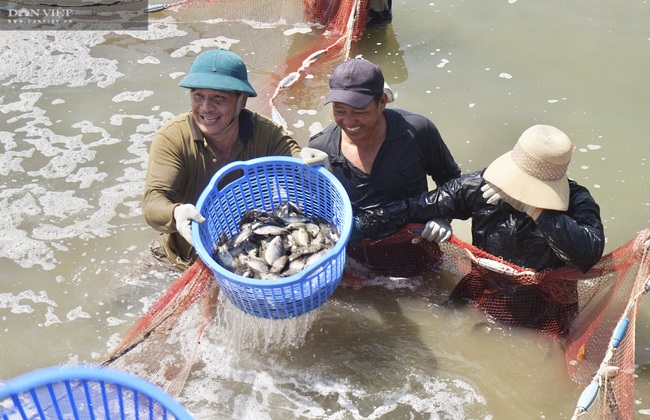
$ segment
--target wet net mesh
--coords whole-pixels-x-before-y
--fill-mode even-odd
[[[516,327],[533,328],[556,338],[564,347],[567,371],[573,381],[586,387],[577,405],[575,416],[581,418],[604,418],[633,419],[635,352],[634,332],[635,320],[641,296],[646,292],[650,278],[650,229],[643,230],[630,242],[601,258],[595,266],[584,274],[572,268],[565,268],[536,272],[510,264],[454,237],[447,243],[438,245],[421,239],[422,225],[409,225],[393,236],[378,240],[368,240],[349,250],[348,256],[369,271],[362,272],[352,269],[345,271],[343,282],[360,288],[370,272],[374,275],[446,277],[445,283],[452,281],[455,285],[449,299],[455,304],[476,306],[496,321]]]
[[[119,343],[103,360],[102,365],[121,370],[145,378],[161,387],[168,393],[176,397],[180,394],[194,362],[199,341],[206,326],[213,320],[218,292],[212,271],[199,259],[175,282],[167,290],[135,324],[128,330]]]
[[[456,238],[440,246],[420,239],[421,225],[409,225],[397,234],[385,239],[364,242],[348,251],[348,261],[342,282],[353,287],[362,287],[365,279],[372,276],[431,276],[447,283],[456,284],[449,298],[457,304],[476,306],[496,320],[513,326],[537,329],[557,339],[565,348],[567,372],[574,381],[586,387],[577,405],[575,417],[632,419],[633,415],[634,391],[634,333],[636,313],[650,276],[649,246],[650,228],[640,232],[633,240],[604,257],[586,275],[570,268],[536,272],[509,264]],[[197,345],[205,327],[214,319],[218,290],[211,271],[199,260],[177,280],[146,314],[127,332],[120,344],[107,355],[103,364],[145,377],[175,396],[179,395],[195,359]],[[247,2],[236,0],[211,1],[212,7],[220,7],[224,19],[260,22],[303,22],[322,26],[325,30],[307,46],[290,55],[284,63],[276,64],[258,93],[259,97],[268,99],[258,111],[272,115],[276,121],[286,126],[282,113],[289,108],[292,96],[312,83],[326,83],[326,77],[336,65],[348,57],[352,43],[363,34],[368,13],[368,0],[274,0]],[[203,0],[186,0],[171,7],[195,6]]]

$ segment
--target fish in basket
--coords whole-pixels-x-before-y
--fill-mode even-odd
[[[273,319],[281,319],[299,316],[320,306],[330,297],[340,282],[345,264],[345,248],[352,229],[352,211],[349,197],[340,183],[326,168],[305,166],[300,159],[291,157],[266,157],[243,161],[233,162],[217,172],[199,198],[196,207],[207,220],[202,224],[192,223],[193,239],[198,255],[213,272],[222,292],[238,308],[254,316]]]

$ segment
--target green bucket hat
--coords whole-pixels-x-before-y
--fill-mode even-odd
[[[189,72],[181,81],[178,86],[191,89],[210,89],[246,93],[253,97],[257,96],[255,91],[248,81],[246,66],[242,59],[236,54],[224,49],[217,49],[205,51],[198,55],[191,67]]]

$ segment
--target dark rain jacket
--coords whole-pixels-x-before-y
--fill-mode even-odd
[[[385,109],[387,125],[386,137],[377,154],[369,175],[350,163],[341,152],[341,129],[337,124],[333,123],[320,133],[310,139],[309,146],[328,153],[332,172],[343,185],[350,198],[354,215],[363,210],[375,208],[397,200],[401,200],[421,194],[429,190],[427,176],[431,176],[436,185],[441,185],[449,180],[460,176],[460,170],[435,125],[426,117],[399,109]]]
[[[411,200],[409,204],[412,221],[425,222],[435,217],[462,219],[472,219],[472,241],[475,246],[493,255],[501,257],[513,264],[538,271],[566,266],[574,267],[582,272],[588,271],[601,257],[604,251],[605,239],[604,229],[601,220],[599,207],[586,188],[579,185],[574,180],[569,180],[570,194],[570,203],[567,212],[548,210],[544,210],[535,221],[527,215],[514,209],[507,203],[500,201],[493,205],[488,205],[482,195],[481,187],[484,183],[481,170],[450,181],[430,193]]]
[[[163,233],[164,250],[169,258],[180,257],[183,262],[192,262],[197,256],[192,246],[177,232],[173,213],[176,206],[186,203],[196,204],[200,195],[216,172],[229,162],[235,161],[241,161],[264,156],[281,155],[299,157],[300,149],[294,139],[282,128],[266,117],[245,109],[239,115],[239,138],[232,151],[228,162],[217,161],[205,138],[194,122],[190,112],[177,116],[162,126],[154,136],[149,156],[142,207],[146,221],[153,228]]]

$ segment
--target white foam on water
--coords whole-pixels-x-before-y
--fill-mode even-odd
[[[110,328],[111,327],[123,324],[124,323],[128,321],[124,320],[114,317],[108,317],[107,320],[107,324]]]
[[[312,136],[322,131],[323,129],[323,127],[321,123],[319,122],[314,122],[309,126],[309,130],[310,136]]]
[[[227,38],[223,36],[219,36],[214,38],[204,38],[193,41],[188,45],[182,47],[172,52],[170,57],[183,57],[187,55],[191,52],[198,54],[204,49],[221,48],[229,50],[233,45],[239,42],[239,40]]]
[[[31,313],[35,311],[32,306],[24,304],[20,301],[30,301],[35,304],[44,304],[55,307],[58,306],[54,301],[50,299],[45,291],[41,291],[37,294],[32,290],[27,290],[17,294],[17,295],[10,293],[0,293],[0,308],[11,309],[11,312],[16,314],[21,313]]]
[[[33,110],[35,104],[42,95],[42,93],[38,92],[24,92],[19,95],[20,100],[15,102],[0,105],[0,112],[6,114],[16,112],[29,112]],[[7,122],[13,122],[14,120],[13,118]]]
[[[84,210],[91,209],[93,208],[84,198],[74,197],[75,191],[68,190],[63,192],[53,191],[46,191],[37,198],[44,216],[54,216],[58,218],[63,218],[74,215]]]
[[[360,384],[344,374],[339,376],[315,367],[306,370],[301,362],[293,366],[290,360],[272,355],[256,355],[243,352],[233,353],[226,347],[211,348],[213,358],[203,359],[202,371],[194,372],[180,399],[197,419],[230,418],[244,418],[269,419],[281,417],[311,419],[333,418],[366,419],[393,418],[416,418],[428,414],[433,418],[474,418],[475,413],[487,411],[485,399],[469,384],[461,380],[440,378],[431,373],[408,372],[398,384],[385,384],[380,376],[373,384]],[[243,365],[241,358],[247,358],[248,362]]]
[[[39,265],[46,270],[50,270],[54,268],[57,262],[54,256],[53,250],[43,242],[29,237],[25,231],[13,228],[3,229],[2,236],[0,240],[0,257],[9,259],[23,268],[30,268],[35,265]]]
[[[436,369],[421,361],[422,351],[415,343],[404,342],[403,353],[396,337],[380,349],[373,348],[376,341],[365,334],[374,327],[350,319],[352,310],[356,319],[359,310],[354,304],[336,303],[288,320],[266,320],[245,314],[220,296],[216,322],[207,327],[199,347],[199,368],[193,371],[179,398],[196,419],[231,418],[253,418],[257,419],[292,418],[316,419],[327,418],[353,419],[414,418],[428,414],[433,418],[488,418],[486,400],[467,382],[457,378],[446,378]],[[352,340],[335,338],[337,344],[332,345],[322,341],[330,328],[333,334],[342,334]],[[398,352],[398,361],[384,359],[390,350]],[[357,325],[359,332],[339,330]]]
[[[98,168],[94,167],[83,167],[78,170],[77,173],[68,175],[66,178],[66,182],[79,183],[79,188],[82,189],[90,187],[94,182],[102,182],[107,176],[107,174],[103,172],[98,172]]]
[[[503,72],[499,74],[499,78],[508,79],[512,79],[512,75],[508,73]]]
[[[49,326],[62,323],[62,322],[58,316],[54,313],[54,309],[51,307],[47,307],[47,312],[45,316],[46,320],[44,324],[40,324],[43,326]]]
[[[17,147],[17,143],[14,139],[16,133],[4,131],[0,131],[0,143],[4,145],[4,150],[9,151]],[[0,165],[0,171],[4,171],[4,165]],[[0,158],[2,158],[1,155]]]
[[[172,15],[161,19],[150,20],[146,31],[116,31],[115,33],[119,35],[127,35],[133,38],[146,41],[153,40],[158,40],[186,36],[187,32],[178,28],[177,22]]]
[[[12,48],[7,48],[0,51],[0,61],[4,62],[0,69],[0,80],[5,80],[3,86],[9,86],[13,84],[25,84],[24,89],[35,89],[63,85],[74,87],[95,84],[100,87],[107,87],[124,75],[117,70],[117,60],[91,56],[90,52],[91,48],[104,42],[106,33],[97,31],[31,31],[24,34],[10,34],[6,30],[2,37],[11,37]]]
[[[127,101],[136,102],[140,102],[154,94],[154,92],[149,90],[145,90],[141,91],[133,92],[126,91],[128,92],[123,92],[113,97],[113,102],[123,102]]]
[[[136,61],[140,64],[160,64],[161,61],[155,57],[151,56],[148,56],[138,60]]]
[[[84,312],[81,306],[78,306],[66,314],[67,319],[71,321],[75,320],[79,318],[83,318],[90,319],[91,315],[86,312]]]
[[[283,35],[290,36],[298,33],[300,34],[304,34],[311,33],[312,29],[309,27],[301,26],[303,27],[297,27],[283,31]]]

